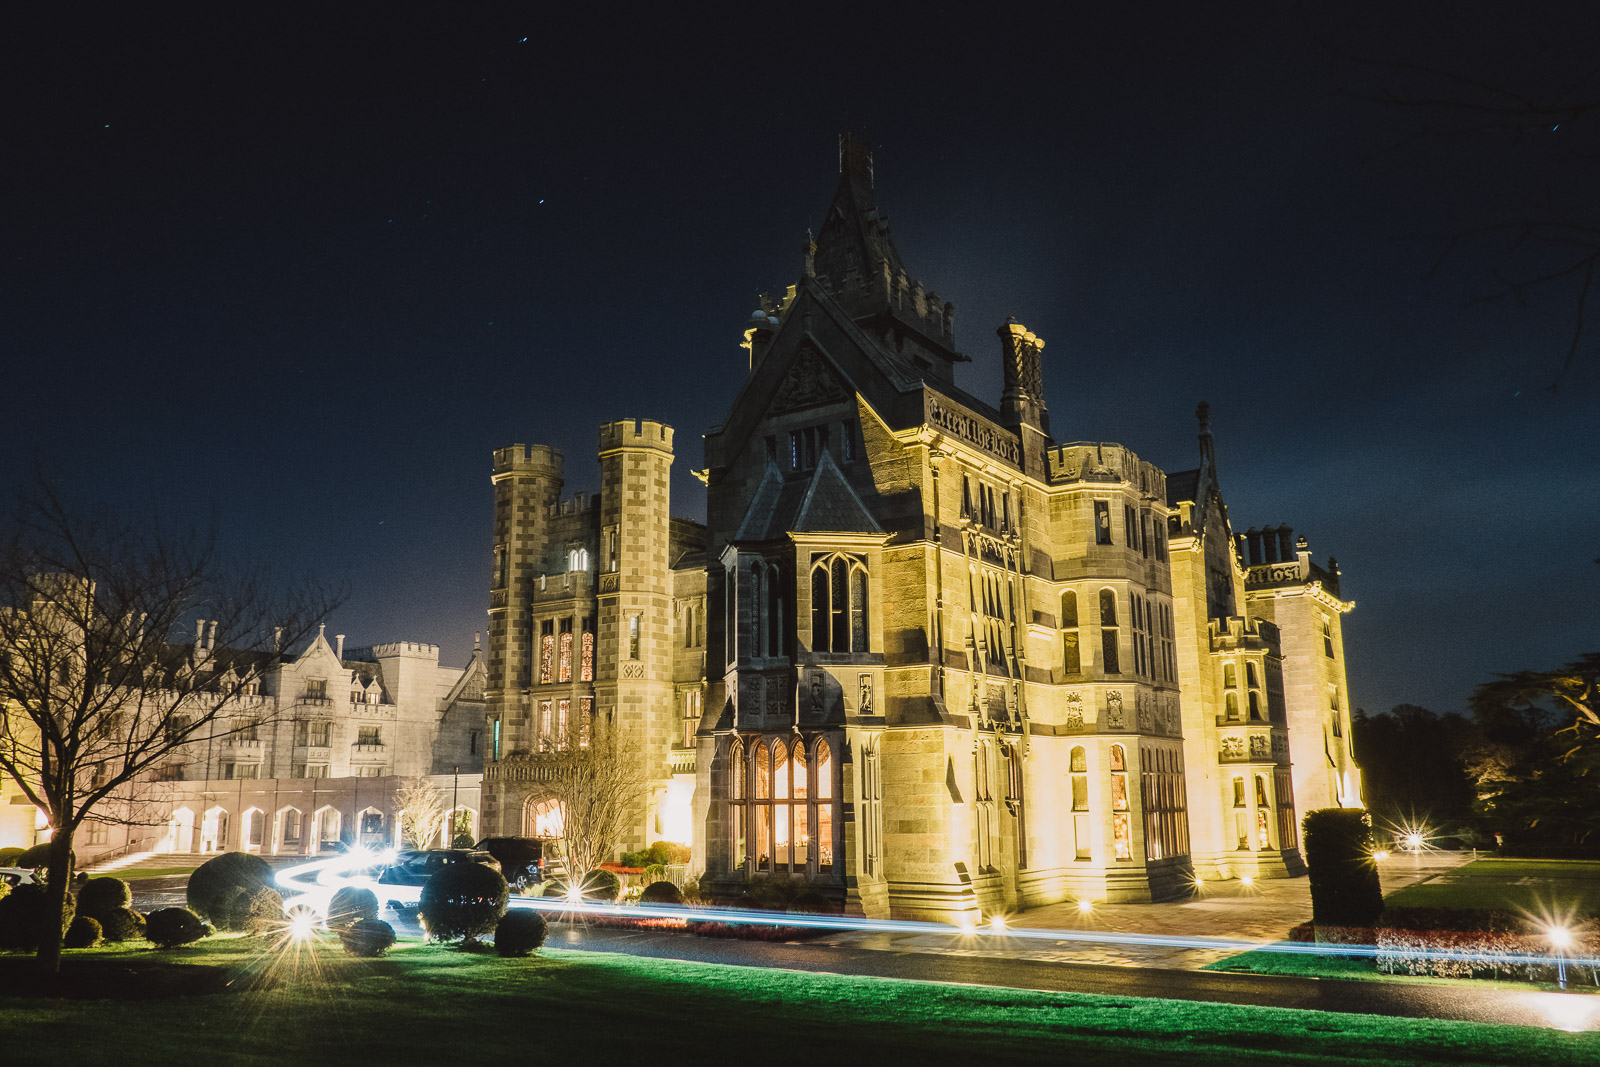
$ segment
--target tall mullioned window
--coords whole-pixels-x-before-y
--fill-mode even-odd
[[[1068,675],[1081,673],[1081,652],[1079,642],[1077,594],[1070,590],[1062,594],[1061,603],[1061,620],[1064,668]]]
[[[641,648],[641,616],[636,614],[629,617],[629,660],[640,660]]]
[[[539,679],[541,683],[549,683],[553,681],[555,661],[555,650],[554,621],[549,619],[541,621],[540,642],[540,670]]]
[[[561,624],[558,666],[558,682],[570,682],[572,677],[573,641],[572,620],[567,618],[561,620]]]
[[[1091,860],[1091,826],[1089,812],[1089,791],[1086,754],[1084,747],[1074,747],[1070,752],[1069,765],[1073,827],[1075,843],[1075,860]]]
[[[1116,598],[1114,592],[1109,589],[1102,589],[1099,595],[1100,621],[1102,649],[1102,673],[1111,674],[1120,673],[1119,638]]]
[[[851,653],[868,651],[868,577],[865,565],[858,557],[838,553],[814,556],[811,571],[812,611],[812,652]]]
[[[1147,858],[1154,860],[1187,854],[1189,848],[1185,802],[1185,790],[1180,757],[1176,750],[1164,747],[1146,747],[1141,749],[1141,797],[1145,828]]]
[[[1124,746],[1115,744],[1110,747],[1110,775],[1113,840],[1113,851],[1115,860],[1131,860],[1131,831],[1129,809],[1126,754]]]
[[[1112,545],[1112,538],[1110,502],[1097,500],[1094,504],[1095,532],[1095,543],[1101,545]]]
[[[580,676],[580,681],[590,682],[594,680],[595,637],[593,616],[583,618]]]

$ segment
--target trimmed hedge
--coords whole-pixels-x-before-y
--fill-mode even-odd
[[[429,878],[420,895],[419,916],[430,937],[442,941],[474,943],[478,936],[492,931],[507,908],[509,893],[506,881],[499,872],[479,863],[462,862],[448,864]]]
[[[123,942],[145,937],[146,921],[142,914],[130,908],[123,907],[94,917],[100,922],[104,939],[109,942]]]
[[[63,947],[69,949],[82,949],[94,947],[103,941],[101,924],[93,918],[79,915],[73,921],[64,935]]]
[[[126,882],[118,878],[107,876],[89,879],[77,893],[78,913],[99,919],[111,912],[131,906],[131,890]]]
[[[547,922],[541,914],[531,909],[517,909],[506,913],[495,926],[494,943],[497,954],[504,958],[526,957],[543,945],[547,932]]]
[[[582,882],[583,897],[588,900],[605,901],[615,901],[621,892],[621,882],[613,872],[602,869],[596,869],[585,875]]]
[[[168,948],[181,946],[201,939],[210,933],[209,928],[196,913],[187,908],[169,907],[152,911],[146,918],[146,938],[158,946]]]
[[[287,920],[281,895],[275,890],[263,887],[241,893],[235,900],[230,915],[229,929],[243,931],[252,935],[262,935],[281,929]]]
[[[40,931],[50,908],[47,889],[43,884],[18,885],[0,900],[0,949],[12,949],[32,952],[38,948]],[[70,926],[75,914],[74,900],[69,894],[61,921],[63,935]]]
[[[327,917],[327,925],[334,929],[349,926],[359,921],[377,921],[379,916],[378,899],[372,891],[364,888],[345,886],[336,891],[330,901]]]
[[[683,904],[683,895],[677,886],[670,881],[664,880],[653,882],[644,888],[639,897],[639,904],[656,904],[679,905]]]
[[[1384,908],[1376,865],[1372,857],[1374,842],[1368,813],[1363,809],[1326,808],[1308,812],[1303,823],[1303,837],[1313,909],[1313,922],[1318,925],[1375,927]]]
[[[249,897],[258,889],[272,889],[273,881],[271,867],[258,856],[242,852],[223,853],[203,864],[191,874],[186,891],[187,906],[196,914],[222,929],[239,929],[251,919]],[[242,893],[245,903],[239,902]]]
[[[374,958],[382,955],[397,941],[392,927],[385,921],[360,917],[338,931],[338,935],[346,953],[357,957]]]

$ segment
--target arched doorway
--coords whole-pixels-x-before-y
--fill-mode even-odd
[[[342,826],[342,817],[339,811],[331,807],[322,807],[313,815],[312,849],[314,853],[336,849],[340,842],[340,833]]]
[[[530,797],[524,806],[522,836],[548,839],[559,838],[563,831],[563,817],[559,806],[555,799]]]
[[[291,806],[281,809],[278,813],[275,852],[294,854],[303,853],[306,847],[306,828],[304,815],[299,809]]]
[[[229,812],[220,806],[208,809],[204,815],[201,828],[201,852],[226,851],[229,829]]]
[[[175,809],[169,816],[167,836],[165,851],[186,853],[195,851],[195,814],[192,809],[186,806]]]
[[[464,839],[476,844],[480,837],[478,830],[478,813],[473,809],[466,807],[457,807],[449,814],[447,839],[449,847],[457,847],[458,842]]]
[[[242,819],[243,831],[241,845],[242,851],[260,852],[264,848],[266,823],[265,812],[259,808],[252,807],[244,812]]]

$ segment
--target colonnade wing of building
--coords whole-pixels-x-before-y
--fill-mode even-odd
[[[494,747],[485,778],[485,809],[498,832],[534,832],[550,818],[538,757],[571,742],[571,724],[596,714],[636,726],[646,738],[651,792],[631,843],[664,838],[690,844],[703,887],[730,900],[771,879],[866,915],[959,918],[1065,900],[1155,900],[1191,893],[1197,878],[1294,876],[1302,871],[1296,826],[1304,808],[1359,803],[1359,773],[1349,755],[1337,567],[1317,565],[1284,527],[1235,536],[1220,497],[1208,423],[1202,415],[1199,468],[1172,476],[1120,443],[1057,440],[1044,399],[1044,340],[1012,320],[995,331],[1004,387],[996,407],[956,385],[955,307],[909,275],[877,203],[872,158],[859,141],[841,140],[839,185],[818,232],[803,242],[801,275],[779,300],[762,300],[745,329],[743,378],[724,421],[705,436],[706,522],[668,518],[671,427],[629,420],[601,427],[601,491],[564,498],[560,452],[518,444],[495,454],[496,539],[487,696]]]

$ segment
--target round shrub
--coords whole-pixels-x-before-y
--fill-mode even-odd
[[[567,887],[564,882],[552,881],[546,881],[540,894],[545,897],[565,897],[567,893]]]
[[[49,862],[51,845],[48,841],[33,846],[22,851],[17,858],[16,862],[8,865],[27,869],[38,870],[46,868]],[[76,866],[75,851],[69,853],[73,866]]]
[[[377,920],[379,913],[378,901],[374,893],[369,889],[347,886],[336,891],[331,898],[326,919],[328,927],[336,929],[364,920]]]
[[[145,933],[145,917],[131,908],[123,907],[94,916],[101,923],[103,939],[109,942],[123,942],[143,937]]]
[[[193,912],[222,929],[238,929],[233,923],[236,915],[241,922],[249,919],[248,894],[260,888],[272,888],[273,880],[270,866],[258,856],[241,852],[223,853],[203,864],[191,874],[186,891],[186,901]],[[246,903],[242,909],[238,901],[242,891],[246,896]]]
[[[683,903],[683,895],[677,886],[670,881],[663,880],[654,882],[644,888],[639,898],[640,904],[656,904],[679,905]]]
[[[63,947],[69,949],[81,949],[94,947],[102,942],[102,926],[97,920],[80,914],[74,919],[64,935]]]
[[[509,895],[506,881],[498,871],[476,862],[449,863],[429,878],[420,895],[419,916],[430,937],[443,941],[475,942],[478,936],[491,932],[506,909]]]
[[[40,884],[18,885],[0,901],[0,948],[33,951],[38,948],[40,932],[50,908],[49,896],[46,887]],[[69,927],[75,913],[72,897],[66,899],[65,912],[61,918],[63,934]]]
[[[281,929],[287,919],[281,895],[271,888],[258,888],[252,891],[243,892],[236,898],[230,914],[230,924],[227,928],[246,932],[253,935],[262,935]]]
[[[98,919],[118,909],[126,908],[131,905],[131,891],[126,881],[110,876],[93,878],[87,881],[77,893],[77,913]]]
[[[192,911],[186,908],[170,907],[152,911],[146,918],[146,938],[158,946],[168,948],[188,944],[207,936],[207,925]]]
[[[596,869],[585,875],[582,885],[584,897],[589,900],[604,901],[616,901],[621,891],[621,882],[613,872],[602,869]]]
[[[345,951],[352,956],[371,958],[380,956],[396,942],[396,936],[389,923],[376,919],[359,918],[339,930],[338,934]]]
[[[6,847],[0,849],[0,867],[17,867],[21,865],[16,861],[24,854],[26,850],[20,847]]]
[[[543,945],[547,931],[546,919],[536,911],[529,909],[517,909],[508,912],[501,918],[495,928],[494,943],[497,954],[505,958],[525,957]]]

